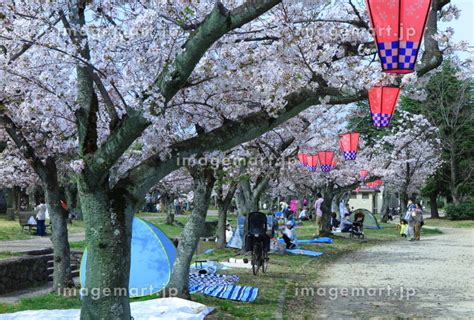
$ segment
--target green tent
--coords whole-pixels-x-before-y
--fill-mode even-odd
[[[364,222],[363,227],[367,229],[379,229],[383,228],[378,224],[378,222],[375,216],[375,215],[368,210],[364,209],[357,209],[352,212],[353,216],[360,212],[360,213],[364,214]]]

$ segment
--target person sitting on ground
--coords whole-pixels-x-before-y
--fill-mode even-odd
[[[351,222],[349,219],[350,213],[346,213],[340,223],[341,232],[349,232],[352,230],[353,226],[352,220]]]
[[[228,221],[226,224],[225,238],[226,236],[226,243],[230,241],[233,235],[233,232],[231,224]]]
[[[294,220],[295,218],[295,214],[292,210],[291,211],[288,207],[285,212],[286,221],[287,220]]]
[[[307,214],[307,209],[305,206],[301,212],[300,211],[299,217],[298,217],[300,221],[305,221],[309,220],[308,213]]]
[[[284,229],[282,237],[285,242],[286,246],[287,249],[291,249],[296,248],[296,240],[297,242],[296,231],[294,225],[292,221],[288,221],[286,224],[286,228]]]
[[[340,222],[337,218],[337,214],[336,212],[332,212],[331,219],[330,221],[332,229],[334,230],[338,228],[340,224]]]

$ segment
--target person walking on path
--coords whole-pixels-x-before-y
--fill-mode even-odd
[[[414,203],[414,199],[410,198],[408,201],[407,211],[405,215],[404,220],[408,222],[407,237],[408,241],[414,241],[415,239],[414,230],[415,224],[414,217],[414,213],[416,206]]]
[[[318,193],[317,195],[317,199],[314,206],[315,207],[316,219],[316,232],[314,236],[316,238],[320,236],[320,232],[322,225],[322,219],[323,213],[321,207],[321,206],[324,201],[323,197],[322,197],[321,193]]]
[[[418,202],[415,209],[414,209],[412,214],[414,223],[414,234],[415,240],[420,240],[421,233],[421,229],[424,223],[423,214],[423,210],[421,205],[422,204]]]
[[[47,211],[47,207],[43,199],[41,199],[39,204],[36,206],[34,210],[36,215],[37,225],[37,235],[41,236],[45,236],[46,235],[45,230],[45,223]]]

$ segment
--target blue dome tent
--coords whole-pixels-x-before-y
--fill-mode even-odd
[[[129,291],[130,297],[138,297],[150,295],[158,292],[164,288],[169,282],[173,265],[176,258],[176,249],[171,241],[161,230],[151,223],[138,218],[134,218],[132,226],[131,257],[131,265],[129,287]],[[80,279],[82,287],[85,287],[86,273],[87,249],[86,247],[81,263],[80,272]]]

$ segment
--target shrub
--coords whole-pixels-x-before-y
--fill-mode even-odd
[[[446,215],[448,219],[453,220],[463,220],[474,219],[474,198],[470,198],[465,201],[457,205],[452,204],[448,204],[446,207]]]
[[[437,201],[437,205],[438,209],[442,209],[443,208],[445,204],[443,200],[439,199]]]

